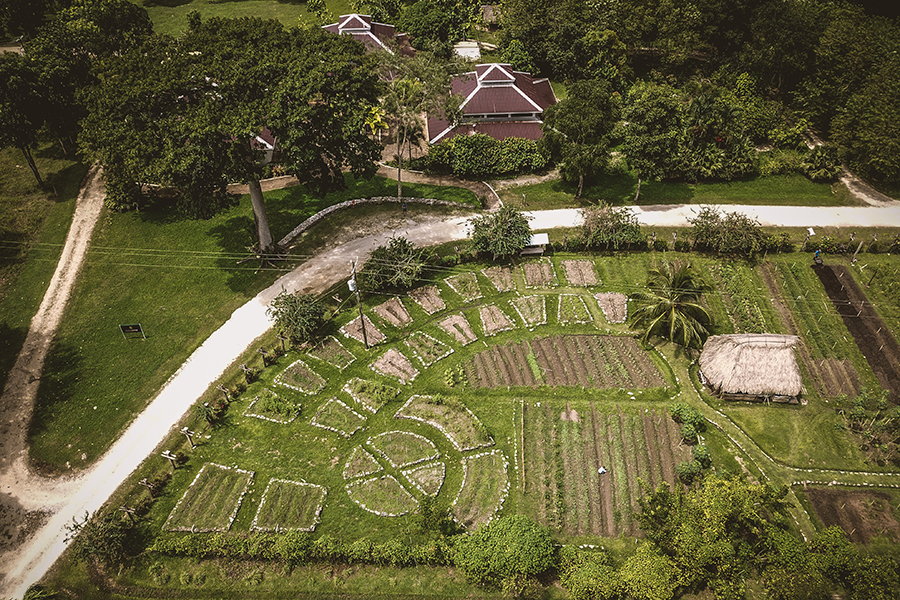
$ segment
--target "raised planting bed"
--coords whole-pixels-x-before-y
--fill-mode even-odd
[[[373,308],[373,310],[376,314],[387,322],[395,327],[402,327],[412,322],[412,320],[406,308],[403,304],[400,298],[395,297]]]
[[[327,363],[338,369],[343,370],[353,362],[356,357],[344,348],[338,339],[333,336],[328,336],[321,342],[306,353],[317,359]]]
[[[479,307],[479,313],[484,333],[488,336],[492,336],[498,333],[515,328],[515,323],[495,304],[488,305]]]
[[[376,413],[389,401],[396,397],[399,393],[400,389],[383,383],[378,381],[365,380],[358,378],[351,378],[342,389],[351,396],[355,402],[371,413]]]
[[[415,379],[419,372],[412,364],[407,357],[393,347],[370,365],[373,370],[382,375],[398,379],[401,383],[405,384]]]
[[[459,493],[453,504],[452,512],[454,517],[460,524],[469,529],[474,529],[489,522],[503,504],[509,492],[508,464],[505,456],[498,450],[462,457],[464,474],[463,483]]]
[[[298,359],[288,367],[279,375],[275,379],[276,384],[295,390],[308,395],[312,395],[317,393],[326,386],[326,381],[301,360]]]
[[[615,292],[606,292],[594,294],[596,300],[606,319],[610,323],[624,323],[627,319],[627,296],[623,294]]]
[[[265,388],[258,394],[245,411],[243,415],[282,424],[288,423],[292,421],[300,414],[301,408],[300,404],[289,399],[279,396],[269,388]]]
[[[482,274],[489,279],[493,286],[501,293],[514,290],[516,286],[512,267],[506,266],[494,266],[482,270]]]
[[[251,530],[270,531],[297,530],[310,532],[314,531],[319,521],[319,517],[327,496],[327,491],[325,487],[300,481],[292,481],[272,478],[269,482],[265,490],[258,510],[251,526]]]
[[[542,260],[526,262],[522,264],[522,270],[524,275],[526,288],[545,288],[555,286],[557,282],[552,263],[549,260],[543,259]]]
[[[393,430],[369,438],[367,444],[380,454],[391,465],[396,468],[408,467],[413,465],[431,460],[437,459],[440,455],[434,443],[420,435],[410,432]]]
[[[420,491],[425,494],[434,496],[438,494],[444,482],[446,469],[445,464],[441,462],[435,462],[402,470],[403,475]]]
[[[467,380],[475,387],[485,387],[494,388],[498,387],[519,386],[536,387],[542,383],[540,373],[535,371],[532,365],[531,349],[526,341],[518,343],[491,347],[476,354],[465,366]]]
[[[580,324],[592,322],[592,317],[583,299],[580,295],[564,294],[559,296],[558,304],[557,319],[559,324]]]
[[[445,308],[445,304],[440,294],[440,290],[435,286],[431,285],[414,289],[409,292],[409,296],[429,314],[433,314]]]
[[[409,399],[395,414],[395,418],[402,418],[411,419],[431,425],[441,431],[449,440],[457,450],[465,451],[493,445],[493,440],[483,425],[471,411],[455,399],[448,399],[438,396],[426,396],[416,395]]]
[[[482,292],[474,272],[468,272],[449,277],[445,279],[445,283],[465,300],[469,302],[482,297]]]
[[[587,260],[563,260],[561,264],[566,275],[566,278],[571,285],[580,286],[599,285],[600,281],[595,270],[593,261]]]
[[[346,489],[349,496],[355,503],[365,510],[380,516],[393,517],[409,514],[417,509],[418,503],[412,495],[391,475],[386,475],[379,477],[351,482],[346,485]]]
[[[341,401],[336,398],[331,398],[320,408],[311,420],[310,424],[339,434],[345,437],[349,437],[365,424],[366,418],[355,411]]]
[[[383,469],[377,461],[367,450],[358,445],[352,452],[343,470],[342,475],[344,479],[353,479],[370,475],[377,473]]]
[[[450,355],[454,351],[450,346],[421,331],[418,331],[411,334],[405,343],[409,348],[412,354],[426,367],[430,366],[436,362]]]
[[[440,327],[462,345],[466,345],[478,339],[473,331],[469,322],[463,314],[459,313],[448,317],[439,322]]]
[[[546,308],[546,298],[542,295],[534,295],[513,298],[510,302],[528,328],[533,328],[539,325],[543,325],[547,323]]]
[[[386,337],[372,322],[365,314],[363,318],[357,317],[342,327],[339,331],[345,336],[356,340],[362,343],[366,343],[370,346],[384,342]],[[363,322],[365,327],[365,340],[363,332]]]
[[[253,479],[254,472],[207,462],[201,468],[194,480],[177,503],[167,519],[163,529],[171,531],[185,531],[200,532],[225,531],[229,530],[240,507],[241,502]]]

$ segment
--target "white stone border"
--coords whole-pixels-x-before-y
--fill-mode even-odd
[[[342,389],[346,393],[359,405],[364,409],[376,415],[379,409],[374,409],[358,398],[356,394],[352,391],[351,382],[356,381],[371,383],[371,381],[357,377],[353,377],[346,382]],[[398,396],[400,393],[400,388],[393,388],[393,386],[386,386],[396,390],[394,397]]]
[[[325,379],[300,359],[298,359],[292,363],[274,379],[274,383],[294,390],[306,395],[312,396],[318,393],[325,387],[327,383]],[[287,372],[298,363],[302,365],[316,376],[322,383],[313,391],[307,391],[297,386],[289,384],[283,381],[284,375]]]
[[[342,471],[342,478],[346,481],[368,476],[379,472],[383,470],[382,466],[377,462],[372,454],[362,446],[356,446],[346,462]],[[348,476],[346,472],[357,451],[365,453],[369,457],[376,467],[375,470],[364,472],[357,475],[352,475]]]
[[[482,332],[485,336],[492,337],[506,331],[509,331],[517,328],[517,325],[514,319],[510,318],[497,303],[493,303],[482,306],[479,306],[479,317],[481,321]],[[510,325],[493,331],[489,333],[486,328],[484,320],[484,310],[490,307],[494,307],[509,321]]]
[[[529,331],[533,331],[535,327],[547,324],[546,303],[546,295],[542,294],[535,294],[527,296],[519,296],[511,299],[509,302],[516,311]],[[541,301],[542,314],[541,321],[532,324],[526,319],[517,305],[517,301],[521,301],[529,298],[539,298]]]
[[[416,359],[426,368],[443,359],[452,354],[454,350],[450,345],[440,341],[425,332],[417,331],[411,334],[404,342]],[[434,347],[444,346],[446,350],[445,352],[430,362],[426,362],[413,347],[409,341],[416,335],[422,336],[434,343]]]
[[[390,465],[396,469],[401,469],[440,458],[440,452],[434,443],[427,438],[419,434],[407,431],[395,430],[390,430],[368,438],[366,442],[369,446],[386,460]],[[400,464],[395,463],[380,446],[376,445],[376,440],[390,434],[401,434],[415,437],[427,443],[433,450],[434,454],[406,463]]]
[[[410,513],[411,511],[396,513],[390,513],[376,510],[367,506],[352,496],[351,489],[377,480],[392,479],[399,489],[406,493],[416,506],[419,504],[413,495],[405,488],[391,475],[384,475],[384,476],[350,482],[345,485],[348,495],[352,501],[366,511],[379,516],[386,517],[399,517]]]
[[[307,355],[316,360],[325,362],[342,371],[358,359],[357,357],[345,347],[343,345],[338,338],[332,335],[328,335],[321,343],[316,346],[319,347],[323,346],[329,340],[333,340],[346,354],[350,356],[350,360],[344,366],[340,367],[325,359],[317,357],[311,353],[314,348],[306,352]]]
[[[286,420],[281,420],[255,413],[250,412],[255,404],[256,404],[261,396],[257,395],[247,408],[241,415],[247,417],[252,417],[271,422],[281,424],[286,424],[295,420],[302,410],[302,405],[296,405],[296,409],[292,417]],[[274,391],[269,388],[264,388],[264,391],[268,391],[277,398],[280,398]]]
[[[535,261],[536,260],[523,261],[520,265],[522,272],[524,284],[526,289],[548,289],[558,287],[559,283],[559,279],[552,261],[547,258],[542,258]],[[544,263],[549,265],[552,275],[552,280],[545,286],[533,286],[528,284],[527,278],[525,275],[525,266],[529,264],[533,264],[536,263]]]
[[[439,461],[431,463],[418,465],[414,468],[403,469],[401,472],[408,481],[422,493],[428,496],[432,496],[437,497],[441,490],[446,479],[446,464],[442,461]],[[436,466],[440,466],[442,472],[441,477],[441,482],[436,492],[433,493],[427,492],[411,474],[427,469],[435,468]]]
[[[504,489],[501,492],[498,504],[483,525],[490,523],[502,508],[508,496],[510,487],[509,467],[508,460],[503,452],[499,449],[492,450],[462,457],[463,475],[463,482],[458,493],[450,506],[456,506],[468,480],[469,461],[484,456],[497,454],[501,457],[506,478]],[[454,514],[450,513],[456,521],[461,524]]]
[[[390,348],[377,359],[373,361],[369,364],[369,368],[374,372],[384,377],[388,377],[398,381],[403,385],[405,385],[410,382],[414,381],[420,372],[406,356],[396,348]],[[394,351],[408,361],[410,366],[414,372],[410,378],[406,380],[401,379],[400,377],[383,372],[376,368],[375,364],[391,351]]]
[[[409,414],[401,414],[413,401],[419,398],[429,398],[432,396],[420,395],[414,395],[395,413],[394,418],[403,418],[412,420],[429,425],[436,428],[447,437],[451,444],[459,451],[470,451],[482,448],[493,446],[495,442],[493,439],[487,442],[474,446],[464,448],[460,446],[458,442],[441,424],[434,421],[430,421],[422,417]],[[481,422],[466,406],[461,407],[468,413],[475,422]]]
[[[591,315],[590,311],[587,307],[583,297],[579,294],[559,294],[558,297],[557,323],[560,325],[571,324],[580,324],[593,323],[593,319]],[[576,298],[580,300],[586,314],[588,318],[585,320],[581,320],[577,319],[563,322],[561,314],[563,305],[564,298]],[[575,312],[574,307],[573,308],[573,312]]]
[[[332,397],[322,405],[310,421],[311,425],[334,432],[345,437],[349,438],[357,431],[362,428],[367,421],[367,417],[361,415],[336,397]],[[363,421],[361,425],[349,433],[330,426],[319,423],[317,420],[322,412],[332,403],[336,403],[340,405]]]
[[[249,529],[259,531],[289,531],[294,530],[308,532],[313,532],[318,524],[320,519],[320,515],[327,497],[327,488],[323,486],[312,484],[302,481],[296,481],[272,478],[269,482],[263,494],[261,502],[256,514]],[[266,502],[269,491],[272,486],[275,482],[290,484],[303,487],[317,488],[322,492],[320,500],[315,510],[313,524],[309,527],[287,527],[283,528],[276,525],[274,528],[258,526],[258,520]]]
[[[483,297],[483,293],[479,284],[478,283],[475,271],[469,271],[467,272],[459,273],[444,279],[444,281],[453,291],[467,302],[471,302]],[[478,289],[478,295],[470,298],[459,291],[455,285],[454,285],[452,280],[468,274],[472,275],[475,281],[475,284]]]
[[[163,527],[163,530],[170,531],[189,531],[193,533],[197,532],[228,531],[237,515],[243,499],[249,488],[252,483],[255,472],[234,467],[230,467],[214,463],[205,463],[198,472],[191,484],[187,488],[170,513]],[[226,470],[231,470],[250,475],[247,479],[243,489],[239,495],[234,509],[229,517],[228,524],[225,528],[210,528],[198,529],[193,526],[189,528],[182,527],[172,528],[169,527],[169,522],[180,506],[191,489],[205,471],[208,466]]]

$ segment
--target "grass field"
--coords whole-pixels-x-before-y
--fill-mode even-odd
[[[800,175],[761,177],[736,182],[690,184],[686,183],[642,181],[638,205],[681,204],[746,204],[824,206],[852,206],[860,204],[843,185],[815,183]],[[521,208],[523,204],[522,194],[525,194],[526,209],[533,210],[588,206],[601,201],[616,205],[633,204],[638,179],[630,174],[603,177],[599,182],[584,188],[581,199],[575,200],[576,186],[558,179],[541,183],[508,188],[498,191],[503,202]]]
[[[31,459],[50,471],[84,466],[99,456],[177,368],[234,310],[274,281],[285,270],[256,270],[258,264],[238,264],[252,240],[253,222],[247,195],[236,205],[207,220],[187,220],[162,211],[121,213],[103,212],[58,336],[48,356],[31,431]],[[353,198],[383,195],[391,183],[381,178],[360,182],[348,177],[349,190],[319,198],[309,197],[301,185],[266,194],[269,218],[276,240],[320,209]],[[409,185],[407,193],[426,197],[475,198],[469,191],[461,195],[457,189]],[[328,224],[314,229],[298,243],[295,251],[299,256],[334,238],[323,233]],[[148,339],[123,339],[116,325],[124,323],[141,323]],[[355,218],[396,210],[388,206],[350,211]],[[19,315],[15,329],[24,330],[29,315]],[[44,290],[35,286],[28,294],[38,299]],[[337,215],[335,222],[349,222],[348,217]]]

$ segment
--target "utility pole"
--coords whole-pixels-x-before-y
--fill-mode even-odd
[[[369,349],[363,312],[361,306],[361,302],[359,289],[356,277],[356,261],[351,261],[351,277],[348,283],[350,291],[355,293],[358,304],[359,313],[364,345],[366,349]]]

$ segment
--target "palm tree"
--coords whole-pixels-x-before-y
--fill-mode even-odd
[[[646,342],[651,335],[657,335],[687,348],[700,348],[708,336],[711,323],[710,314],[700,302],[701,294],[709,289],[695,277],[690,263],[680,261],[673,263],[665,262],[651,269],[648,274],[648,290],[635,293],[630,296],[637,307],[631,313],[630,321],[633,327],[643,331],[642,341]]]

